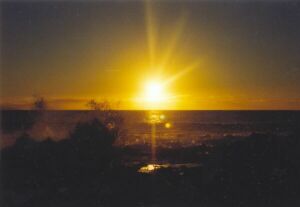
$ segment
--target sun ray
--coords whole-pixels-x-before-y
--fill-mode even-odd
[[[198,61],[196,61],[193,63],[189,65],[176,74],[171,77],[164,82],[164,85],[168,85],[175,81],[179,78],[185,74],[198,67],[199,67],[200,63],[199,59]]]
[[[155,63],[156,55],[156,32],[157,34],[156,28],[155,17],[154,12],[153,5],[151,0],[145,0],[145,14],[146,28],[148,44],[149,54],[150,66],[153,67]]]
[[[172,36],[168,47],[167,48],[160,65],[162,69],[167,65],[171,57],[174,52],[176,46],[182,33],[186,23],[187,19],[187,14],[185,11],[180,17],[178,21],[175,26],[175,31],[174,31]]]
[[[149,67],[154,75],[155,74],[156,78],[151,80],[147,80],[145,89],[142,93],[137,100],[137,102],[141,103],[148,108],[154,109],[159,108],[163,108],[174,102],[178,97],[168,91],[168,85],[172,83],[188,72],[199,66],[199,60],[193,63],[184,68],[174,75],[165,80],[165,75],[164,70],[169,64],[170,60],[174,53],[184,30],[187,21],[188,13],[185,11],[182,12],[178,19],[173,26],[172,32],[170,36],[170,40],[167,44],[167,46],[163,54],[158,53],[157,46],[157,40],[158,36],[157,27],[157,19],[155,15],[156,13],[154,9],[154,0],[144,0],[145,10],[145,15],[146,31],[148,47],[149,59]]]

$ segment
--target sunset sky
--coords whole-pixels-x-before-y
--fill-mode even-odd
[[[164,91],[156,105],[160,109],[225,109],[300,109],[300,2],[292,1],[285,3],[275,1],[233,3],[233,1],[214,1],[209,3],[204,1],[157,1],[153,2],[137,1],[115,1],[57,2],[44,3],[1,3],[1,108],[28,108],[33,95],[44,96],[52,109],[84,109],[85,103],[92,98],[99,100],[121,101],[121,109],[147,109],[154,104],[144,98],[147,91],[147,83],[153,81],[160,83],[169,82],[163,86]],[[151,91],[156,95],[156,87]]]

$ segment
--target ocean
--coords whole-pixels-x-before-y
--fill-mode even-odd
[[[228,136],[233,136],[244,137],[256,133],[281,135],[285,136],[294,133],[298,130],[300,123],[300,111],[158,111],[153,113],[160,114],[163,118],[160,123],[157,123],[156,136],[158,140],[163,140],[168,143],[181,143],[183,147],[190,144],[194,145],[208,139],[221,139]],[[51,139],[58,141],[67,138],[69,134],[78,122],[83,122],[94,117],[93,112],[89,111],[47,111],[41,112],[37,118],[33,117],[33,111],[23,111],[2,111],[1,122],[1,134],[2,148],[11,145],[24,132],[29,133],[33,139],[38,140]],[[122,125],[123,135],[119,141],[123,145],[133,145],[147,143],[151,140],[151,125],[148,120],[151,115],[152,111],[117,111],[124,120]],[[165,127],[167,122],[170,127]]]

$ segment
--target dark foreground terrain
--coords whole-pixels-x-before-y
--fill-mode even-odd
[[[186,147],[174,146],[170,148],[157,147],[157,164],[170,164],[146,173],[141,172],[140,168],[149,164],[151,157],[149,147],[143,145],[116,147],[114,143],[117,136],[115,131],[107,128],[99,120],[95,119],[77,125],[67,139],[55,142],[50,139],[42,141],[33,141],[29,135],[23,134],[14,145],[1,150],[1,206],[5,207],[76,206],[216,206],[263,206],[285,206],[292,207],[300,206],[300,134],[298,129],[287,135],[277,135],[273,133],[260,134],[254,133],[248,137],[226,136],[222,139],[207,140],[198,145]],[[192,163],[183,166],[179,163]]]

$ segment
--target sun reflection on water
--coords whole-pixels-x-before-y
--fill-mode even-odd
[[[162,167],[162,165],[156,164],[149,164],[147,165],[142,167],[137,171],[141,173],[145,173],[149,174],[154,173],[154,172]]]
[[[148,164],[139,168],[138,172],[140,173],[151,174],[156,172],[157,171],[164,169],[175,171],[179,173],[182,173],[184,169],[193,168],[197,168],[202,167],[202,165],[198,163],[178,163],[176,164],[167,163],[163,164]]]

